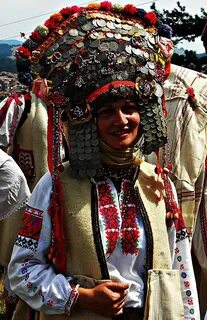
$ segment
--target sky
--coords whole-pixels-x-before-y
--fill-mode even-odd
[[[1,0],[5,3],[1,6],[0,15],[0,40],[13,39],[22,40],[20,37],[20,32],[24,32],[28,36],[34,30],[37,25],[42,24],[52,13],[60,11],[61,8],[73,5],[86,5],[88,1],[82,0],[74,0],[70,1],[66,0],[10,0],[5,1]],[[185,6],[188,13],[193,14],[201,14],[200,8],[206,8],[206,0],[180,0],[181,5]],[[199,53],[204,53],[204,48],[201,40],[197,38],[196,42],[191,42],[187,43],[186,41],[178,45],[178,47],[183,47],[184,49],[193,50]],[[123,3],[121,4],[131,3],[148,11],[153,1],[145,0],[127,0],[110,1],[116,3]],[[163,9],[170,10],[177,6],[176,4],[178,0],[155,0],[156,6],[157,9],[162,11]],[[25,20],[25,21],[13,23],[14,21]],[[90,1],[91,2],[99,2],[97,1]]]

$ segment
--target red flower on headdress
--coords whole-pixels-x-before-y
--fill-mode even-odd
[[[156,14],[153,12],[149,12],[145,14],[144,19],[151,25],[155,25],[155,23],[156,23],[158,19]]]
[[[54,20],[52,21],[60,22],[64,20],[63,15],[60,13],[54,13],[54,14],[50,16],[50,19]]]
[[[60,24],[56,21],[55,21],[51,18],[50,18],[43,24],[51,31],[55,30],[58,26]]]
[[[100,9],[103,10],[110,11],[112,8],[112,3],[108,1],[104,1],[100,3]]]
[[[67,17],[74,13],[76,13],[80,12],[81,8],[77,6],[70,6],[72,7],[67,7],[62,9],[60,12],[61,15],[62,13],[62,15]]]
[[[30,37],[31,37],[32,40],[39,42],[43,42],[44,41],[44,37],[42,36],[41,35],[37,30],[36,30],[32,32]]]
[[[15,56],[16,54],[16,57],[20,56],[24,58],[29,58],[31,56],[31,52],[26,48],[22,46],[21,46],[17,48],[16,52]]]
[[[124,6],[124,11],[127,13],[131,13],[129,14],[135,15],[137,12],[137,8],[134,6],[130,4],[128,4]]]

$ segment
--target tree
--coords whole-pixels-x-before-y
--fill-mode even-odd
[[[186,7],[181,5],[179,1],[177,3],[177,8],[175,8],[171,11],[165,9],[161,12],[156,9],[156,7],[155,3],[152,4],[151,9],[155,11],[161,21],[168,24],[172,28],[173,32],[173,39],[175,44],[183,40],[192,41],[193,41],[198,37],[200,37],[204,28],[205,24],[207,20],[207,13],[202,7],[201,10],[201,15],[190,15],[190,14],[186,12]]]

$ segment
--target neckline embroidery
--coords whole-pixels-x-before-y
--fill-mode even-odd
[[[98,203],[99,212],[104,222],[105,232],[107,241],[106,242],[107,247],[106,252],[106,256],[108,256],[112,253],[120,239],[122,253],[128,255],[126,254],[137,255],[139,252],[139,242],[140,232],[139,227],[136,220],[137,212],[137,203],[136,194],[134,190],[134,187],[131,181],[124,179],[121,184],[121,191],[119,197],[117,195],[116,189],[112,187],[112,182],[105,177],[102,181],[98,181],[97,185]]]

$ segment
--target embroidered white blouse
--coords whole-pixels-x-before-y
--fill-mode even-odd
[[[13,159],[13,158],[6,153],[0,148],[0,220],[1,220],[6,218],[18,210],[26,205],[30,196],[30,191],[28,187],[26,179],[23,173],[20,168]]]
[[[41,178],[34,190],[28,204],[27,214],[36,215],[42,219],[42,227],[37,241],[28,237],[22,237],[18,236],[16,243],[8,269],[11,287],[19,297],[26,301],[33,308],[49,314],[62,314],[69,311],[67,305],[71,306],[73,301],[72,289],[69,284],[72,276],[65,277],[63,274],[56,274],[52,266],[48,263],[47,256],[50,245],[51,223],[50,217],[48,214],[48,209],[50,205],[51,183],[51,177],[48,173]],[[110,276],[113,279],[130,284],[126,306],[135,307],[143,307],[144,287],[143,275],[145,271],[146,251],[146,236],[141,216],[138,214],[136,222],[139,227],[139,251],[138,255],[123,254],[121,250],[120,240],[116,247],[110,255],[106,255],[107,264]],[[200,320],[197,294],[188,241],[185,229],[179,232],[176,239],[176,231],[174,225],[168,231],[172,258],[172,268],[180,270],[182,294],[185,312],[185,319]],[[107,248],[105,230],[102,217],[100,216],[99,221],[103,246],[105,253]],[[117,192],[112,182],[108,180],[113,191],[116,195],[115,200],[119,209],[119,201]],[[120,208],[119,211],[119,221],[121,221]]]

